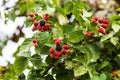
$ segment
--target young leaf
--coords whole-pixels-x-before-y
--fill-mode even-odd
[[[75,43],[77,43],[81,41],[84,37],[84,36],[81,30],[75,30],[77,31],[73,31],[70,35],[70,40],[69,38],[70,42]]]
[[[64,6],[64,10],[66,14],[68,14],[72,12],[73,7],[73,3],[71,2],[67,2]]]
[[[76,76],[80,76],[85,74],[86,72],[87,74],[87,69],[83,66],[77,66],[79,67],[74,67],[74,75]]]
[[[112,44],[113,42],[113,45],[116,45],[118,43],[119,39],[118,37],[111,37],[110,40]]]
[[[40,56],[36,54],[32,56],[30,60],[35,67],[39,69],[43,68],[42,67],[42,60]]]
[[[28,66],[28,62],[27,58],[23,57],[17,57],[14,63],[14,69],[16,74],[18,75],[22,73],[27,67]]]
[[[120,25],[115,23],[112,23],[112,29],[113,29],[115,33],[119,31],[120,29]]]

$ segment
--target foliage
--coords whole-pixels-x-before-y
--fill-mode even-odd
[[[42,1],[37,0],[33,1],[31,0],[31,2],[26,3],[27,7],[24,8],[25,10],[21,9],[20,8],[21,12],[22,15],[27,8],[29,13],[38,13],[38,16],[33,17],[36,20],[32,21],[31,22],[29,16],[27,17],[26,22],[27,27],[33,27],[33,22],[43,20],[43,17],[47,11],[50,18],[50,19],[45,22],[50,24],[50,29],[46,31],[40,31],[38,30],[34,31],[34,34],[32,38],[25,39],[23,43],[18,49],[14,55],[15,57],[16,58],[12,69],[13,71],[8,70],[5,74],[5,79],[7,80],[9,77],[9,80],[15,79],[20,80],[116,80],[120,79],[120,47],[120,23],[119,21],[120,15],[114,15],[110,17],[108,25],[108,28],[105,28],[106,34],[101,34],[103,33],[98,32],[98,28],[102,26],[100,25],[98,21],[94,22],[92,20],[94,16],[93,15],[88,5],[81,1],[75,0],[68,0],[62,4],[63,3],[58,0],[46,0],[48,1],[40,0]],[[56,46],[53,40],[55,38],[59,38],[62,40],[61,45],[65,45],[66,44],[70,45],[70,52],[68,55],[64,55],[64,54],[60,57],[56,59],[51,58],[49,51],[50,47],[55,48]],[[29,71],[28,75],[26,76],[25,77],[24,70],[28,69]],[[37,39],[38,41],[36,46],[35,43],[32,43],[32,39]],[[91,36],[86,37],[85,33],[90,31],[91,35]],[[32,54],[31,49],[35,45],[34,49],[36,53]],[[71,22],[70,23],[71,16],[75,17],[73,21]],[[118,74],[114,74],[110,73],[115,70]],[[54,10],[56,10],[52,12],[49,10],[50,8]],[[33,4],[32,7],[28,5]],[[58,5],[61,4],[63,5]],[[26,5],[21,5],[24,6]],[[94,33],[93,35],[91,34]]]

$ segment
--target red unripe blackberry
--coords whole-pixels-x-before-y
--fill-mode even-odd
[[[45,13],[45,16],[49,16],[48,13]]]
[[[97,22],[98,18],[99,17],[94,16],[93,19],[95,19]]]
[[[49,20],[49,16],[46,16],[45,14],[44,19],[45,20],[47,20],[45,21]]]
[[[55,43],[56,45],[60,45],[61,41],[62,40],[56,40]]]
[[[43,28],[44,31],[46,31],[50,29],[50,24],[46,24]]]
[[[105,19],[103,21],[104,24],[108,24],[109,22],[109,20]]]
[[[69,49],[71,47],[68,45],[64,45],[63,48],[65,49]]]
[[[53,41],[55,42],[57,40],[61,40],[58,38],[54,38]]]
[[[101,25],[103,28],[107,28],[109,26],[107,24],[103,24]]]
[[[38,47],[38,44],[36,43],[34,43],[34,47]]]
[[[55,55],[59,57],[62,56],[62,53],[58,51],[55,51]]]
[[[105,35],[106,33],[104,29],[105,28],[100,27],[99,29],[98,27],[98,32],[99,32]]]
[[[87,32],[83,35],[85,35],[85,37],[89,38],[91,35],[91,33]]]
[[[98,21],[99,23],[103,23],[104,20],[103,19],[99,19]]]
[[[68,54],[68,50],[64,49],[62,51],[63,54]]]
[[[55,55],[54,54],[50,54],[50,56],[53,60],[55,57]]]
[[[49,51],[50,53],[54,53],[54,49],[52,48],[50,48]]]
[[[38,26],[38,21],[35,21],[34,24],[34,26]]]
[[[34,43],[37,43],[39,41],[36,39],[32,39],[33,44]]]
[[[42,28],[41,26],[38,26],[38,29],[39,31],[43,29]]]
[[[95,23],[97,21],[94,19],[92,19],[92,22]]]
[[[35,31],[33,30],[37,30],[37,26],[33,26],[32,30]]]
[[[34,14],[33,13],[29,13],[30,18],[31,17],[34,17]]]

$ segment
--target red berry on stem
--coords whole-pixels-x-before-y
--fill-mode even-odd
[[[45,20],[47,20],[45,21],[49,20],[49,16],[46,16],[45,14],[44,19]]]
[[[97,22],[98,18],[99,17],[94,16],[93,19],[95,19]]]
[[[100,27],[99,29],[98,27],[98,32],[99,32],[105,35],[106,33],[104,29],[105,28]]]
[[[45,13],[45,16],[49,16],[48,13]]]
[[[107,24],[103,24],[101,25],[103,28],[107,28],[109,26]]]
[[[34,24],[34,26],[38,26],[38,21],[35,21]]]
[[[56,40],[55,43],[56,45],[60,45],[61,41],[62,40]]]
[[[63,54],[67,54],[68,52],[68,50],[64,49],[62,51]]]
[[[89,38],[91,35],[91,33],[87,32],[83,35],[85,35],[85,37]]]
[[[32,39],[33,44],[34,43],[37,43],[39,41],[36,39]]]
[[[54,41],[59,40],[59,38],[54,38],[53,41],[56,42]]]
[[[34,43],[34,47],[38,47],[38,44],[36,43]]]
[[[98,21],[99,23],[103,23],[104,20],[103,19],[99,19]]]
[[[50,53],[54,53],[54,49],[52,48],[50,48],[49,51]]]
[[[50,28],[50,24],[45,24],[45,25],[49,31]]]
[[[97,21],[94,19],[92,19],[92,22],[95,23]]]
[[[41,26],[38,26],[38,29],[39,31],[43,29],[42,28]]]
[[[103,21],[104,24],[108,24],[109,22],[109,20],[105,19]]]
[[[30,18],[31,17],[34,17],[34,14],[33,13],[29,13]]]
[[[55,56],[54,54],[50,54],[50,56],[52,59],[56,57]]]
[[[37,26],[33,26],[32,30],[37,30]]]
[[[64,45],[63,48],[65,49],[69,49],[71,47],[68,45]]]
[[[59,57],[62,56],[62,53],[58,51],[55,51],[55,55]]]
[[[45,27],[44,25],[43,30],[47,31],[48,30],[50,29],[50,24],[45,24]]]

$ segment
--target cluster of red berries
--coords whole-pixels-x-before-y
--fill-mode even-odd
[[[104,36],[106,33],[105,28],[108,28],[109,20],[107,19],[99,19],[99,18],[95,16],[95,17],[92,18],[92,22],[95,23],[101,24],[99,25],[102,26],[98,28],[98,32],[103,34]],[[85,35],[85,37],[89,38],[90,37],[95,34],[93,33],[95,32],[87,32],[83,35]]]
[[[30,13],[28,14],[29,16],[31,21],[34,21],[35,16],[38,16],[38,13]]]
[[[50,57],[53,59],[57,59],[63,55],[64,54],[69,54],[70,52],[69,48],[70,50],[70,46],[68,45],[64,45],[62,48],[61,44],[62,40],[58,38],[57,38],[53,39],[53,40],[56,45],[55,50],[54,48],[50,48],[49,50],[50,54]]]
[[[44,20],[40,20],[40,22],[36,21],[34,21],[33,25],[34,23],[34,25],[32,29],[35,30],[37,30],[42,31],[40,30],[48,31],[50,28],[50,24],[45,22],[48,20],[49,20],[49,15],[46,13],[43,18],[44,18]],[[30,18],[30,19],[34,17],[34,14],[32,13],[29,14]]]
[[[34,45],[34,47],[38,47],[38,40],[36,39],[32,39],[32,41]]]
[[[95,16],[95,17],[92,18],[92,22],[95,22],[93,23],[97,22],[102,26],[98,28],[98,32],[99,32],[105,35],[106,33],[105,28],[108,28],[109,20],[107,19],[99,19],[99,18]]]

